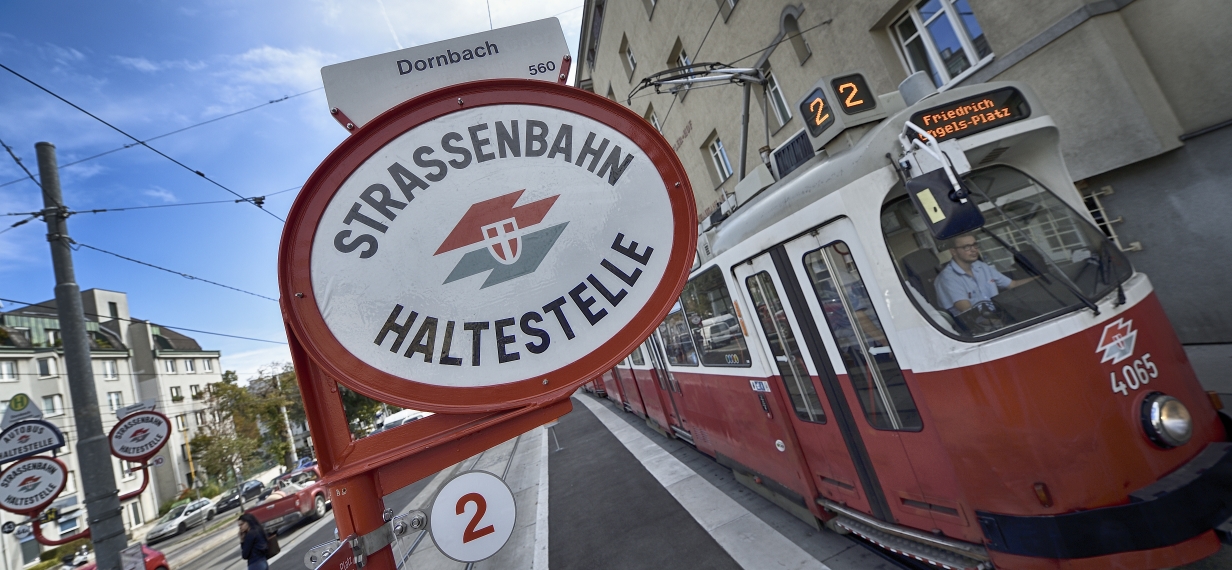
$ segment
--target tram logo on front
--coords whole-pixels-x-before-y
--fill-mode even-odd
[[[477,245],[481,246],[464,254],[445,280],[445,284],[490,271],[481,289],[532,273],[536,270],[569,222],[543,228],[537,228],[560,195],[553,196],[515,207],[524,189],[471,205],[433,255],[439,255],[462,248]]]
[[[1117,319],[1107,325],[1104,329],[1096,352],[1103,352],[1101,363],[1111,361],[1114,365],[1133,356],[1137,331],[1132,326],[1132,320]]]

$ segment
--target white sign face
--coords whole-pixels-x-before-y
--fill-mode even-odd
[[[0,423],[0,429],[6,429],[18,422],[28,420],[37,420],[43,418],[43,414],[37,405],[25,393],[18,393],[9,400],[9,404]]]
[[[150,462],[151,465],[156,466],[160,466],[164,464],[165,460],[163,456],[159,455],[154,457]]]
[[[63,435],[57,427],[47,421],[39,420],[28,420],[13,425],[3,431],[0,435],[0,464],[26,457],[61,447],[65,444]]]
[[[381,113],[418,95],[453,84],[492,78],[523,78],[557,82],[561,65],[569,50],[559,21],[554,17],[419,46],[324,67],[321,71],[328,102],[331,108],[337,108],[359,128]]]
[[[355,169],[326,206],[313,238],[309,271],[316,305],[329,331],[346,350],[366,364],[396,377],[441,387],[486,387],[537,378],[587,356],[632,322],[667,273],[674,237],[673,208],[660,173],[642,150],[620,131],[585,116],[555,108],[505,103],[454,112],[418,126],[392,140]]]
[[[0,508],[15,513],[28,513],[40,510],[53,502],[55,498],[65,487],[66,473],[62,463],[47,457],[32,457],[16,462],[0,475]]]
[[[476,562],[490,557],[504,546],[512,532],[516,517],[516,507],[513,494],[504,481],[492,474],[481,471],[471,471],[456,476],[442,487],[433,501],[429,515],[429,526],[432,538],[441,553],[459,562]]]
[[[170,435],[170,426],[166,417],[156,412],[144,411],[129,415],[115,425],[108,438],[113,455],[129,461],[143,461],[153,455],[165,445]]]

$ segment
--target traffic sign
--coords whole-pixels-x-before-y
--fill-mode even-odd
[[[122,419],[135,412],[142,411],[153,410],[156,406],[156,402],[154,399],[150,399],[127,406],[122,407],[115,409],[116,416],[118,419]]]
[[[40,523],[52,522],[58,519],[60,514],[59,509],[53,507],[47,509],[43,511],[39,514],[38,519]]]
[[[323,67],[321,73],[330,109],[336,109],[357,127],[363,126],[384,111],[424,93],[458,83],[495,78],[519,78],[555,82],[560,79],[562,61],[570,54],[559,20],[553,17],[423,45]]]
[[[156,467],[164,464],[165,460],[163,456],[159,455],[153,458],[150,462],[150,464]]]
[[[433,500],[429,516],[432,539],[442,554],[461,562],[476,562],[490,557],[503,547],[511,534],[516,518],[516,506],[513,494],[505,482],[493,474],[482,471],[469,471],[456,476],[444,485]]]
[[[163,414],[153,411],[140,411],[127,416],[115,424],[109,434],[108,438],[113,456],[132,462],[143,462],[156,454],[168,441],[170,434],[170,422]]]
[[[0,474],[0,509],[23,515],[31,515],[50,505],[64,488],[66,481],[66,468],[58,459],[38,456],[20,460],[10,466]]]
[[[317,366],[362,394],[404,407],[442,412],[475,412],[507,409],[565,398],[575,387],[614,365],[651,333],[677,299],[694,258],[696,213],[687,175],[668,142],[638,114],[604,97],[556,84],[505,79],[476,82],[438,90],[398,106],[336,148],[307,182],[290,214],[280,252],[280,283],[288,326]]]
[[[43,418],[43,413],[35,403],[24,393],[19,393],[9,398],[8,407],[0,421],[0,430],[5,429],[18,422],[28,420],[35,420]]]
[[[16,460],[61,447],[66,444],[62,433],[56,426],[45,420],[26,420],[12,425],[0,433],[0,464]]]
[[[6,521],[0,527],[0,531],[4,534],[10,534],[14,532],[16,528],[15,522],[11,521]]]
[[[14,537],[20,540],[24,540],[32,535],[33,531],[31,525],[27,524],[17,526],[14,533]]]

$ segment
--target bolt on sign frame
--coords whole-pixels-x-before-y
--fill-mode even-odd
[[[324,482],[329,486],[340,537],[363,537],[385,526],[383,496],[571,411],[570,393],[629,354],[660,323],[682,290],[696,253],[695,207],[686,172],[667,141],[639,115],[609,99],[564,85],[516,79],[493,79],[450,86],[401,103],[352,133],[313,173],[290,212],[280,248],[279,268],[281,303],[291,351]],[[586,319],[574,316],[576,332],[556,315],[566,336],[553,329],[555,354],[541,360],[526,359],[511,377],[511,367],[478,371],[457,363],[444,375],[431,376],[433,368],[383,352],[384,331],[372,343],[380,324],[408,318],[400,303],[386,322],[386,314],[395,302],[441,285],[439,277],[424,278],[439,260],[428,245],[382,232],[375,236],[392,255],[367,266],[342,255],[334,231],[364,228],[339,223],[354,194],[369,197],[355,206],[385,204],[386,214],[377,225],[425,226],[443,237],[458,218],[438,202],[471,192],[504,194],[497,198],[530,202],[504,192],[548,187],[559,196],[543,200],[560,221],[574,222],[572,237],[548,248],[550,255],[593,255],[596,267],[607,267],[576,280],[574,264],[548,262],[530,269],[536,286],[557,286]],[[495,117],[556,118],[557,131],[566,119],[578,126],[571,145],[581,152],[546,162],[523,161],[514,167],[483,166],[498,169],[479,184],[402,187],[406,177],[387,179],[382,193],[367,175],[379,167],[382,175],[393,158],[410,165],[409,152],[397,153],[416,132],[439,132],[441,125],[462,124],[460,146],[474,145],[476,157],[497,151],[497,127],[483,134],[492,138],[492,146],[480,146],[475,129],[464,126]],[[383,402],[436,414],[359,440],[351,436],[338,385]],[[459,300],[504,295],[504,303],[525,302],[529,288],[480,291],[478,277],[470,276],[468,295],[426,294],[421,303],[439,302],[435,314],[461,308]],[[384,312],[367,309],[362,299],[330,300],[336,292],[360,289],[380,299]],[[395,568],[390,548],[364,556],[365,567]],[[532,240],[525,232],[520,245],[488,246],[494,258],[517,249],[530,256]],[[368,289],[366,270],[386,271],[386,278]],[[593,228],[614,228],[630,234],[609,231],[601,240]],[[544,306],[542,329],[555,324]],[[326,254],[342,260],[342,266],[321,262]],[[576,292],[589,281],[590,302]],[[607,324],[601,322],[600,305],[610,312]],[[467,215],[493,200],[472,203]],[[620,144],[634,160],[622,163]],[[429,247],[428,253],[412,259],[416,248]],[[499,328],[487,335],[489,342],[502,336]],[[457,159],[438,150],[434,158]],[[422,354],[429,364],[436,348]],[[505,364],[505,346],[496,347]],[[397,343],[411,338],[401,331]],[[495,185],[502,190],[473,190]],[[420,216],[414,221],[393,218]]]

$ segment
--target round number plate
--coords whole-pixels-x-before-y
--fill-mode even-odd
[[[431,506],[429,527],[433,541],[441,552],[450,558],[462,562],[476,562],[490,557],[502,548],[510,537],[516,518],[516,507],[513,494],[503,480],[493,474],[482,471],[469,471],[454,477],[440,489]]]

